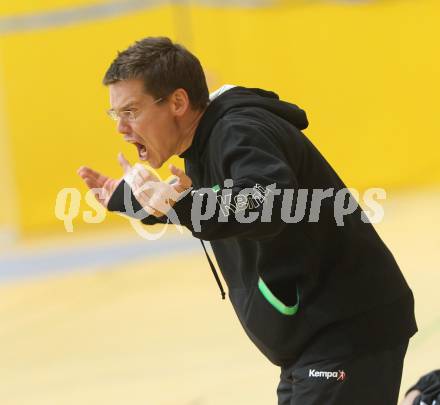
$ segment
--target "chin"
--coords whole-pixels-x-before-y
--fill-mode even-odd
[[[162,166],[163,162],[159,163],[155,162],[152,162],[148,161],[149,165],[153,168],[155,169],[159,169]]]

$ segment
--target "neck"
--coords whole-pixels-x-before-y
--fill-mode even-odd
[[[203,110],[196,110],[189,116],[188,123],[184,130],[182,135],[181,142],[177,145],[177,149],[176,154],[179,155],[188,149],[191,145],[201,118],[206,110],[206,106]]]

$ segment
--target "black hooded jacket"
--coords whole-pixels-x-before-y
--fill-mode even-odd
[[[414,314],[413,296],[394,258],[357,204],[348,215],[340,215],[354,202],[341,179],[301,130],[309,126],[305,112],[294,105],[280,100],[274,92],[235,86],[211,101],[199,123],[191,146],[181,156],[185,161],[186,174],[192,179],[194,190],[179,200],[173,208],[181,224],[187,227],[196,238],[210,242],[228,290],[229,298],[244,329],[252,341],[275,365],[288,366],[305,353],[311,356],[328,358],[390,347],[410,338],[417,330]],[[121,184],[110,201],[108,209],[121,211]],[[165,218],[148,217],[142,220],[145,224],[163,222]],[[140,209],[139,204],[134,201],[134,209]]]

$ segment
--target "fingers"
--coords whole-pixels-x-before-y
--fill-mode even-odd
[[[100,187],[98,179],[100,179],[101,175],[93,170],[89,168],[85,167],[82,167],[77,170],[77,174],[81,177],[88,187],[91,188]]]
[[[143,165],[139,163],[135,163],[134,167],[137,173],[145,182],[148,181],[160,181],[160,179],[153,172]]]
[[[124,180],[133,188],[139,188],[143,185],[149,182],[160,182],[160,179],[156,175],[156,174],[140,163],[136,163],[124,176]]]
[[[170,170],[178,179],[177,183],[174,184],[174,186],[178,192],[182,192],[192,186],[192,181],[190,177],[188,177],[182,169],[178,168],[172,164],[170,164],[169,167]]]
[[[99,173],[85,166],[81,166],[77,171],[77,173],[80,177],[84,178],[88,177],[97,179],[99,177]]]
[[[122,153],[121,151],[118,155],[118,161],[122,168],[123,168],[124,174],[126,174],[130,171],[131,167],[130,163],[127,160]]]
[[[99,188],[103,187],[105,183],[109,180],[109,178],[94,170],[90,168],[85,166],[81,166],[77,171],[77,173],[86,183],[89,187],[92,186],[91,188]]]
[[[96,181],[92,179],[86,178],[85,177],[84,181],[88,187],[90,189],[99,188]]]
[[[178,177],[173,175],[174,176],[172,176],[168,179],[167,180],[168,184],[173,185],[177,184],[179,180],[179,178]]]
[[[170,171],[175,175],[179,177],[179,174],[184,174],[184,171],[181,169],[172,164],[170,164],[169,167]]]

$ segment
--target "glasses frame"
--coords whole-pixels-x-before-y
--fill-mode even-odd
[[[126,120],[129,122],[133,122],[136,121],[136,120],[139,115],[144,109],[140,109],[136,112],[131,110],[123,110],[119,112],[113,109],[110,109],[106,111],[107,114],[113,121]],[[161,97],[148,104],[147,108],[148,107],[158,103],[164,100],[166,98],[162,97]]]

